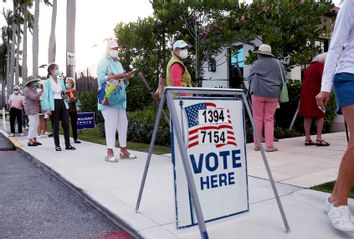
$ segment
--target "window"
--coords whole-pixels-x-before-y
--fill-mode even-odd
[[[229,57],[229,82],[230,88],[240,88],[241,85],[243,80],[244,59],[244,52],[243,45],[239,45],[241,46],[237,46],[230,48],[228,53]]]
[[[215,58],[211,58],[208,63],[208,71],[212,72],[216,72],[216,62]]]

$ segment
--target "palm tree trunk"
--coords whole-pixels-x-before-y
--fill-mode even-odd
[[[39,45],[39,22],[40,4],[40,0],[35,0],[35,12],[34,16],[33,35],[33,45],[32,43],[33,49],[33,75],[38,76],[38,63]]]
[[[20,68],[19,63],[20,54],[21,38],[21,28],[20,24],[18,24],[17,29],[17,44],[15,66],[15,85],[18,85],[19,83],[19,78],[20,74],[19,72]]]
[[[51,31],[49,40],[48,57],[48,63],[53,63],[55,62],[56,52],[56,39],[55,32],[56,26],[57,8],[57,0],[53,0],[52,8],[52,16],[51,27]]]
[[[28,7],[27,0],[24,5],[24,25],[23,42],[23,51],[22,68],[22,74],[23,82],[26,82],[27,78],[27,42],[28,16]]]
[[[7,44],[7,59],[5,60],[7,60],[6,64],[7,62],[6,69],[6,86],[9,85],[7,84],[9,79],[10,79],[10,63],[11,53],[11,49],[9,37],[8,35]],[[5,92],[4,95],[6,95],[5,97],[7,97],[8,91],[7,94],[6,93],[6,91],[2,91]]]
[[[74,65],[70,64],[70,60],[68,56],[73,55],[71,56],[75,56],[75,33],[76,13],[76,0],[67,0],[67,24],[66,31],[67,29],[66,40],[66,75],[72,77],[74,77]]]
[[[8,94],[11,94],[13,90],[14,84],[14,75],[15,57],[16,39],[16,28],[17,30],[16,22],[16,18],[17,10],[16,1],[13,1],[13,13],[12,32],[12,38],[11,51],[10,60],[9,73],[9,77],[7,83],[8,90]]]

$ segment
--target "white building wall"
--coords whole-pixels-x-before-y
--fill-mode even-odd
[[[216,71],[212,72],[208,70],[208,64],[206,61],[203,65],[204,71],[202,87],[209,87],[213,88],[216,87],[229,88],[229,65],[227,53],[228,48],[226,47],[215,57],[216,63]],[[235,46],[243,45],[244,55],[244,62],[249,54],[248,52],[254,50],[254,46],[239,42],[232,45]],[[244,77],[247,78],[249,74],[250,66],[245,64],[243,69],[244,73]],[[256,39],[251,42],[256,46],[258,46],[262,44],[261,40]]]

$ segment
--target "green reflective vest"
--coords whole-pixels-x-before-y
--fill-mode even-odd
[[[191,75],[189,73],[186,67],[181,59],[174,55],[173,55],[169,62],[168,61],[166,72],[166,82],[167,86],[174,86],[172,82],[170,68],[171,70],[171,66],[175,63],[180,63],[184,68],[184,73],[183,73],[181,81],[182,81],[182,85],[185,87],[192,87]]]

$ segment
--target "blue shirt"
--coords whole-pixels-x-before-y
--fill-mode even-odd
[[[108,82],[108,76],[110,73],[117,74],[124,74],[124,70],[122,64],[118,61],[113,60],[111,57],[105,57],[100,60],[100,61],[97,68],[97,72],[98,88],[101,89],[102,84],[104,84],[107,80]],[[110,108],[126,108],[127,106],[126,100],[121,103],[121,104],[113,106],[108,106],[98,103],[98,110],[104,110]],[[122,93],[126,95],[126,88],[129,82],[125,81],[121,81],[120,85],[122,89]]]

